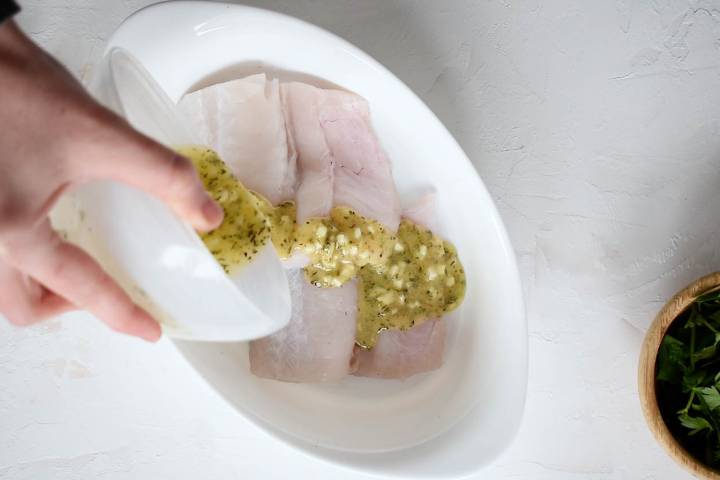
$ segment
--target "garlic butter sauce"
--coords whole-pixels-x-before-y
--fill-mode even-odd
[[[376,221],[365,218],[349,207],[335,206],[327,217],[312,218],[297,224],[295,204],[289,201],[273,206],[262,196],[248,190],[235,178],[215,152],[204,147],[187,147],[178,151],[192,160],[208,192],[223,208],[226,217],[219,228],[200,235],[209,250],[228,273],[248,263],[268,241],[272,242],[280,257],[287,258],[295,252],[306,254],[311,261],[305,269],[306,279],[318,288],[336,288],[356,277],[358,281],[358,309],[356,343],[363,348],[371,348],[376,344],[379,332],[388,329],[406,330],[429,319],[436,318],[455,309],[463,300],[466,286],[465,273],[454,247],[427,229],[404,218],[395,234]]]

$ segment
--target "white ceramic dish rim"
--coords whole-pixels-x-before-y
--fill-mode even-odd
[[[381,473],[402,477],[417,478],[421,477],[436,478],[445,477],[441,472],[423,471],[416,468],[429,456],[435,456],[458,441],[467,441],[473,439],[472,422],[467,420],[473,416],[474,410],[467,413],[466,418],[431,440],[404,450],[391,452],[362,454],[314,446],[301,439],[280,431],[276,427],[246,411],[241,411],[269,434],[312,456],[343,466],[377,474]],[[501,253],[506,261],[511,272],[505,279],[507,286],[506,290],[512,292],[518,300],[513,312],[513,321],[519,322],[523,334],[515,353],[522,356],[517,363],[524,367],[514,374],[522,377],[522,401],[513,405],[518,417],[507,420],[507,427],[502,438],[496,438],[494,451],[472,465],[464,466],[451,473],[456,476],[471,474],[500,454],[510,443],[520,425],[524,403],[527,377],[527,343],[525,318],[521,287],[513,252],[507,234],[497,211],[485,187],[479,177],[475,177],[479,193],[488,207],[485,213],[504,247]],[[154,15],[162,9],[165,15],[169,14],[171,9],[193,9],[205,16],[215,16],[233,9],[234,13],[258,17],[277,18],[294,22],[315,35],[325,36],[366,63],[372,69],[381,71],[400,85],[416,100],[438,129],[445,132],[448,141],[461,153],[460,148],[436,117],[398,80],[380,64],[347,42],[319,28],[296,19],[275,13],[249,7],[201,2],[172,2],[148,7],[129,19],[110,40],[109,46],[117,45],[119,33],[125,31],[138,15]],[[473,168],[466,156],[462,154],[468,167]],[[418,465],[408,468],[413,462]]]

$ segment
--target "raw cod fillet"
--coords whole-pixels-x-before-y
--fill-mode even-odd
[[[291,382],[336,382],[348,375],[354,343],[357,294],[357,287],[355,281],[349,282],[340,288],[324,289],[315,287],[305,280],[302,270],[297,269],[288,272],[291,287],[292,315],[288,326],[274,334],[250,343],[250,366],[252,373],[260,377]]]
[[[199,140],[216,150],[242,182],[274,203],[295,198],[298,206],[298,222],[313,216],[325,216],[334,205],[349,206],[395,230],[400,222],[400,206],[389,162],[371,127],[367,102],[354,94],[337,90],[325,90],[301,83],[280,84],[260,74],[215,85],[187,94],[178,105],[193,123]],[[291,319],[286,329],[250,344],[251,371],[257,376],[291,382],[337,382],[357,369],[356,375],[381,378],[403,378],[440,367],[442,361],[446,325],[441,319],[428,321],[408,331],[387,331],[382,333],[376,347],[370,351],[354,348],[357,306],[357,283],[353,281],[339,288],[323,289],[309,285],[299,268],[308,261],[298,254],[285,265],[297,269],[288,271],[293,307]],[[430,196],[404,212],[405,216],[434,229],[434,198]]]
[[[379,221],[392,230],[396,230],[400,220],[400,205],[392,175],[391,166],[371,127],[367,102],[359,96],[345,91],[320,89],[306,84],[294,82],[281,85],[282,96],[289,120],[288,124],[297,152],[297,161],[300,173],[300,183],[297,191],[298,221],[303,221],[309,217],[327,215],[333,206],[346,206],[354,208],[362,215]]]
[[[281,84],[281,95],[288,122],[288,128],[297,153],[298,177],[299,182],[296,194],[298,223],[308,218],[327,215],[333,205],[333,184],[334,174],[333,169],[334,161],[325,137],[325,133],[319,123],[321,103],[324,98],[322,90],[301,83]]]
[[[210,86],[185,95],[178,104],[180,110],[192,124],[199,141],[213,148],[230,167],[235,175],[246,187],[263,195],[274,204],[294,198],[296,178],[296,158],[292,141],[288,136],[278,80],[267,80],[264,73]]]
[[[333,201],[334,205],[351,207],[363,216],[377,220],[391,230],[396,231],[400,221],[400,204],[392,174],[390,162],[380,146],[371,126],[367,102],[357,95],[341,91],[325,90],[326,102],[320,110],[320,122],[334,161]]]
[[[355,94],[334,90],[322,90],[299,82],[281,85],[282,98],[287,112],[288,128],[295,145],[299,170],[299,184],[297,192],[298,222],[310,217],[327,215],[333,205],[343,205],[356,209],[365,216],[376,219],[395,231],[400,220],[399,200],[396,192],[388,159],[381,150],[370,125],[366,102]],[[357,309],[357,283],[352,281],[341,287],[326,289],[314,287],[301,277],[301,300],[293,298],[293,316],[288,327],[273,335],[250,343],[251,371],[258,376],[293,382],[336,382],[351,373]]]
[[[394,330],[387,330],[380,333],[376,346],[369,351],[356,346],[352,362],[355,376],[359,376],[390,379],[403,379],[419,373],[430,371],[438,368],[442,365],[446,334],[445,320],[441,318],[428,320],[406,331]],[[437,232],[437,226],[435,208],[435,194],[430,194],[423,197],[416,203],[404,211],[404,217]]]
[[[434,370],[442,366],[446,329],[445,323],[441,318],[427,321],[406,331],[394,330],[388,330],[380,333],[376,346],[369,351],[356,346],[352,362],[354,371],[352,375],[367,377],[390,379],[403,379],[416,374]]]

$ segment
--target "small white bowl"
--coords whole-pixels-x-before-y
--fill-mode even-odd
[[[161,322],[164,333],[176,338],[209,341],[238,341],[255,339],[273,333],[288,324],[291,310],[288,281],[275,250],[269,242],[249,265],[230,276],[225,274],[193,229],[173,214],[167,206],[144,192],[116,182],[106,181],[86,185],[61,200],[53,215],[55,227],[64,231],[68,239],[88,250],[135,300]],[[135,128],[169,147],[196,143],[175,110],[174,105],[139,62],[128,52],[115,48],[107,57],[97,81],[104,87],[97,92],[104,103],[126,117]]]
[[[351,377],[335,385],[293,384],[255,378],[248,369],[247,343],[219,344],[176,342],[186,359],[239,412],[277,438],[310,455],[355,470],[406,478],[450,478],[472,474],[495,459],[513,440],[522,418],[527,380],[527,334],[522,293],[513,251],[498,213],[488,193],[464,152],[434,115],[403,83],[362,51],[322,29],[284,15],[236,5],[207,2],[174,1],[146,8],[127,20],[112,37],[107,48],[123,47],[137,57],[175,102],[186,92],[210,83],[262,71],[281,78],[301,78],[325,85],[334,83],[368,99],[374,127],[392,162],[396,182],[402,196],[430,186],[438,192],[438,212],[449,239],[455,244],[466,269],[468,290],[463,306],[448,319],[449,333],[444,366],[439,370],[400,382]]]

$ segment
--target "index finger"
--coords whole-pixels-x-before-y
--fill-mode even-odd
[[[222,208],[208,195],[193,166],[189,160],[131,128],[126,122],[118,117],[105,121],[106,126],[95,133],[96,137],[79,143],[77,158],[91,160],[76,166],[85,180],[100,179],[112,179],[134,186],[162,200],[180,216],[188,221],[197,229],[208,230],[215,228],[221,223],[223,216]]]

